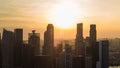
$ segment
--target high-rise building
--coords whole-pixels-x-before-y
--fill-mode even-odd
[[[90,42],[90,38],[88,37],[86,37],[85,42],[85,54],[86,56],[90,56],[91,54],[91,49]]]
[[[81,60],[80,62],[79,60],[80,64],[82,64],[82,68],[86,67],[85,66],[85,48],[83,40],[84,40],[83,37],[83,23],[78,23],[77,26],[77,32],[75,42],[75,57],[80,57],[80,61]],[[76,66],[74,63],[74,68]],[[79,65],[78,64],[78,66],[79,66]],[[80,67],[81,67],[81,66],[80,65]]]
[[[53,24],[48,24],[47,29],[44,33],[44,42],[43,51],[43,55],[50,56],[52,61],[52,68],[55,68],[55,60],[56,62],[55,57],[54,43],[54,28]]]
[[[109,68],[109,41],[107,40],[103,40],[99,42],[99,65],[100,63],[99,68]]]
[[[81,55],[81,56],[85,56],[85,48],[83,40],[83,24],[82,23],[78,23],[77,26],[77,32],[75,42],[75,50],[76,56]]]
[[[69,44],[65,44],[65,68],[72,68],[72,62],[73,58],[72,55],[73,57],[72,52],[72,48]]]
[[[0,68],[2,68],[2,56],[1,45],[1,32],[0,34]]]
[[[97,39],[97,35],[96,26],[95,24],[91,24],[90,27],[90,40],[91,44],[95,44]]]
[[[23,29],[19,28],[17,29],[15,29],[14,32],[15,36],[15,40],[14,53],[14,58],[15,60],[14,61],[15,67],[21,67],[22,65],[22,53],[23,39]]]
[[[92,68],[96,68],[96,63],[98,59],[98,46],[96,41],[97,37],[96,25],[95,24],[91,24],[90,27],[90,42],[91,50],[90,48],[91,52],[92,62]]]
[[[65,52],[60,52],[62,53],[59,53],[56,59],[56,68],[65,68]]]
[[[35,53],[35,55],[40,55],[40,33],[35,33],[35,30],[33,30],[31,34],[30,32],[29,35],[28,44],[33,47],[34,47]]]
[[[44,33],[44,42],[43,51],[43,55],[53,56],[54,54],[54,28],[52,24],[48,24],[47,29]]]
[[[5,30],[6,29],[3,29],[2,42],[1,40],[2,46],[1,44],[2,54],[2,68],[14,68],[14,54],[13,56],[14,52],[15,38],[14,32]]]
[[[23,55],[22,60],[22,68],[34,68],[34,56],[35,58],[34,53],[34,47],[33,47],[27,43],[23,43],[23,47],[22,54]]]

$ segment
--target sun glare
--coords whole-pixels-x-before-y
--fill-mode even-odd
[[[75,3],[75,2],[66,1],[68,2],[65,1],[63,1],[55,5],[53,9],[52,10],[50,17],[49,17],[51,21],[52,21],[54,25],[60,28],[69,28],[73,27],[73,24],[74,26],[77,21],[79,15],[78,11],[79,13],[78,8],[78,7]]]

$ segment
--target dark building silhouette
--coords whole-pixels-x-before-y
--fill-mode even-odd
[[[78,24],[77,25],[77,31],[75,43],[75,50],[76,56],[83,55],[81,56],[85,56],[85,47],[83,41],[83,25],[84,24],[80,23]]]
[[[56,60],[55,59],[55,55],[54,42],[54,28],[53,24],[48,24],[47,29],[44,33],[44,42],[43,51],[43,55],[50,56],[52,61],[52,68],[53,68],[57,67],[55,65]]]
[[[14,32],[5,30],[4,28],[3,30],[3,34],[1,44],[2,42],[1,48],[2,46],[1,50],[2,48],[2,68],[14,68],[14,47],[15,43],[14,45],[15,41],[15,37]]]
[[[91,50],[92,62],[92,68],[96,68],[96,63],[98,60],[98,46],[96,41],[97,37],[96,25],[95,24],[91,24],[90,27],[90,42]]]
[[[54,55],[53,51],[54,53],[54,28],[52,24],[48,24],[47,29],[44,33],[44,42],[43,51],[43,55],[53,56]]]
[[[99,42],[99,65],[100,63],[99,68],[109,68],[109,41],[107,40],[103,40]]]
[[[91,44],[95,44],[97,39],[97,35],[96,26],[95,24],[91,24],[90,27],[90,40]]]
[[[33,54],[38,55],[40,55],[40,33],[35,33],[35,30],[33,30],[31,34],[30,32],[29,35],[28,44],[33,47],[34,47],[35,51],[34,50],[35,53]]]
[[[73,60],[72,62],[73,58],[72,59],[73,56],[72,52],[72,48],[69,44],[65,44],[65,68],[72,68],[72,64]]]
[[[91,56],[91,50],[90,41],[90,37],[86,37],[85,42],[85,52],[86,56],[92,57]]]
[[[90,27],[90,36],[85,39],[83,37],[83,25],[82,23],[78,23],[77,26],[77,31],[76,38],[74,42],[71,42],[74,46],[69,45],[70,41],[69,43],[68,40],[65,40],[65,43],[58,44],[55,49],[54,44],[54,28],[53,24],[48,24],[47,29],[44,33],[44,43],[43,47],[42,52],[40,50],[40,33],[36,33],[35,30],[28,34],[28,41],[24,42],[23,41],[23,29],[19,28],[15,29],[14,32],[3,29],[2,40],[0,34],[0,68],[108,68],[109,66],[109,44],[108,40],[97,41],[97,35],[96,26],[95,24],[91,24]],[[43,53],[41,54],[39,53]],[[68,44],[65,44],[66,43]],[[73,44],[74,43],[76,44]]]
[[[72,68],[73,56],[72,50],[72,46],[68,45],[70,44],[65,44],[64,47],[64,51],[60,52],[57,56],[57,61],[56,59],[57,63],[56,61],[57,64],[57,66],[56,64],[57,68]]]
[[[1,32],[0,34],[0,68],[2,68],[2,56],[1,45]]]
[[[59,68],[65,68],[65,52],[60,52],[62,53],[58,54],[56,61],[56,65],[57,63],[56,67]]]
[[[13,66],[18,67],[22,67],[22,53],[23,39],[23,29],[17,28],[19,29],[15,29],[14,32],[15,36],[15,40],[14,53],[14,60],[15,58],[14,63],[15,65]]]
[[[80,60],[82,61],[77,61],[81,63],[80,64],[82,63],[83,67],[82,65],[82,68],[85,68],[85,48],[84,44],[83,40],[84,42],[83,35],[83,23],[78,23],[77,26],[77,32],[75,42],[75,57],[79,57],[80,55]],[[74,66],[75,67],[76,67],[75,63]],[[75,61],[74,60],[74,62],[75,62]],[[78,66],[79,68],[79,65]],[[81,66],[80,65],[80,67],[81,67]]]
[[[22,56],[22,67],[25,68],[34,68],[34,47],[33,47],[28,44],[24,43],[23,45]]]

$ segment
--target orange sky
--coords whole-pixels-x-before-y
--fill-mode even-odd
[[[60,4],[63,2],[65,2],[64,5],[69,5],[69,1],[74,2],[73,7],[73,9],[71,7],[73,6],[68,7],[69,9],[70,7],[72,12],[75,7],[76,8],[78,9],[73,13],[78,12],[77,17],[77,18],[74,23],[74,25],[69,27],[70,28],[64,29],[59,27],[54,24],[55,28],[55,38],[60,39],[73,39],[75,38],[76,30],[76,23],[83,22],[84,26],[84,37],[88,36],[89,34],[89,25],[92,24],[96,24],[97,26],[98,39],[99,38],[113,38],[120,37],[120,16],[120,0],[18,0],[3,0],[1,1],[0,2],[0,32],[2,32],[2,29],[5,28],[11,30],[12,30],[15,28],[24,28],[24,36],[25,40],[27,37],[27,33],[31,32],[32,29],[34,29],[41,33],[41,38],[43,38],[43,34],[45,30],[48,23],[53,23],[55,22],[51,20],[52,17],[56,17],[55,15],[52,15],[51,11],[53,12],[56,10],[52,10],[56,7],[57,7],[56,5]],[[62,15],[61,18],[64,17],[65,15],[65,14],[62,14],[67,11],[67,7],[60,12],[64,12],[62,13],[57,13],[61,15]],[[73,18],[76,18],[74,17],[69,17],[72,16],[73,15],[68,14],[69,15],[67,18],[67,14],[65,18],[65,20],[70,19],[68,17]],[[65,24],[64,19],[61,23],[62,25],[66,24],[70,24],[71,23],[67,22]],[[59,19],[59,15],[58,17]]]

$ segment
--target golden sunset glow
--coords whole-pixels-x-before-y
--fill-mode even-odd
[[[53,23],[55,26],[62,28],[70,28],[74,26],[72,25],[75,25],[77,21],[79,14],[78,6],[74,3],[76,2],[67,1],[63,1],[55,5],[53,9],[52,10],[50,17],[50,19]]]
[[[115,38],[120,37],[120,18],[120,0],[1,0],[0,3],[0,31],[2,34],[2,29],[4,28],[9,29],[11,30],[15,28],[19,28],[19,27],[24,29],[24,39],[27,39],[27,36],[29,32],[34,29],[35,30],[41,34],[41,37],[43,40],[44,36],[44,32],[46,29],[47,23],[48,25],[50,23],[54,25],[55,29],[55,38],[57,39],[61,39],[59,38],[63,37],[63,39],[74,39],[74,38],[76,34],[76,24],[82,22],[84,25],[84,37],[89,36],[89,25],[92,24],[96,24],[97,26],[97,30],[98,38]]]

